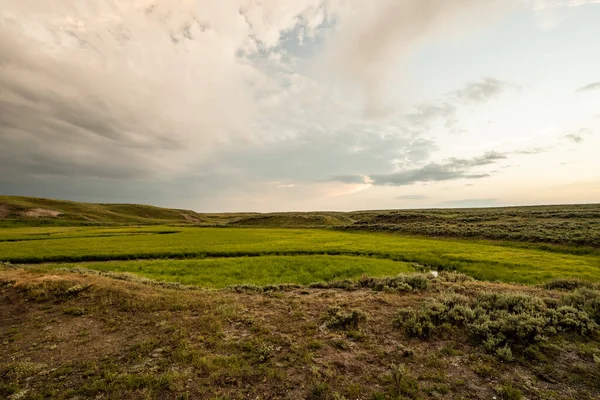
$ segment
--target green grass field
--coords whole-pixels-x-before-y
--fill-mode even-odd
[[[374,259],[363,257],[337,256],[265,256],[257,257],[213,258],[185,260],[153,260],[92,262],[83,264],[87,269],[109,272],[125,272],[160,281],[175,282],[187,285],[197,285],[210,288],[219,288],[241,284],[264,286],[274,284],[291,283],[305,285],[315,282],[326,282],[347,279],[356,279],[364,275],[377,277],[391,276],[414,271],[413,267],[408,263],[382,259]],[[81,264],[55,264],[42,267],[42,271],[59,267],[66,268],[78,268]]]
[[[82,227],[7,228],[0,231],[0,260],[13,263],[46,263],[45,268],[73,267],[75,262],[80,267],[133,273],[152,278],[211,287],[248,283],[303,283],[332,279],[358,277],[362,274],[381,276],[406,271],[407,263],[414,263],[434,269],[454,269],[481,280],[535,284],[563,278],[577,278],[592,281],[600,281],[600,254],[593,249],[576,254],[568,248],[551,248],[550,251],[533,246],[511,246],[509,242],[498,243],[449,239],[444,240],[401,236],[396,234],[359,232],[345,232],[311,229],[199,228],[161,226],[143,227],[104,228]],[[160,260],[141,262],[124,262],[128,260]]]
[[[287,228],[335,229],[345,231],[391,232],[428,237],[504,240],[525,243],[540,243],[561,244],[567,246],[584,246],[600,249],[600,204],[562,205],[456,209],[382,210],[343,212],[312,212],[256,213],[200,213],[188,210],[170,209],[145,205],[127,204],[100,204],[15,196],[0,196],[0,227],[33,227],[56,226],[68,227],[85,226],[121,226],[142,225],[150,227],[154,225],[170,225],[206,227]]]

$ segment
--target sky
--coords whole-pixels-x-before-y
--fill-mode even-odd
[[[97,0],[0,0],[0,194],[45,197],[96,202],[139,203],[196,210],[201,212],[346,210],[582,203],[600,203],[600,0]]]

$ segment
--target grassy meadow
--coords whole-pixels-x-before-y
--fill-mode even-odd
[[[179,283],[186,285],[196,285],[208,288],[219,288],[243,284],[261,286],[290,283],[306,285],[316,282],[327,282],[348,279],[357,279],[364,275],[376,277],[391,276],[415,271],[411,264],[384,259],[375,259],[364,257],[309,255],[303,256],[274,256],[194,259],[186,260],[150,260],[91,262],[80,264],[69,263],[44,265],[40,270],[49,270],[59,268],[77,268],[82,266],[96,271],[132,273],[143,277],[161,281]]]
[[[508,243],[400,236],[396,234],[361,232],[345,232],[313,229],[205,228],[153,226],[105,228],[86,227],[66,228],[7,228],[0,231],[0,260],[18,264],[33,264],[46,263],[45,268],[62,268],[64,262],[91,269],[108,268],[149,277],[172,280],[176,277],[183,281],[202,285],[202,280],[206,278],[206,286],[219,287],[224,285],[216,283],[219,275],[229,284],[242,284],[263,274],[271,277],[269,283],[303,283],[319,280],[326,276],[356,278],[363,274],[380,275],[392,271],[389,266],[397,265],[399,273],[407,270],[406,263],[418,264],[422,268],[441,270],[456,270],[481,280],[512,282],[532,284],[558,279],[575,278],[600,282],[600,254],[592,248],[587,251],[573,251],[568,248],[554,247],[549,252],[546,248],[513,246]],[[223,267],[223,274],[201,273],[203,269],[215,270],[220,262]],[[338,276],[329,270],[349,264]],[[143,263],[123,260],[161,260]],[[353,257],[333,261],[338,256]],[[302,257],[290,264],[292,257]],[[235,269],[246,272],[234,273]],[[348,274],[354,268],[356,273]],[[168,272],[172,268],[178,272]]]
[[[11,196],[0,196],[0,227],[26,227],[61,226],[66,227],[89,226],[172,225],[185,226],[269,228],[301,228],[334,229],[348,231],[390,232],[427,237],[504,240],[523,243],[546,243],[600,248],[600,204],[505,207],[460,209],[377,210],[346,212],[311,212],[255,213],[200,213],[189,210],[169,209],[145,205],[127,204],[98,204],[49,199]]]

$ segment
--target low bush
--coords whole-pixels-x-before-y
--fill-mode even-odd
[[[591,282],[585,281],[578,279],[558,279],[541,285],[543,288],[553,290],[561,290],[572,291],[579,288],[598,289],[599,287],[598,285]]]
[[[579,289],[563,298],[563,302],[567,305],[574,307],[579,310],[585,311],[597,324],[600,324],[600,290],[583,289]]]
[[[505,384],[498,388],[497,392],[501,399],[506,400],[519,400],[523,399],[523,395],[521,391],[510,384]]]
[[[569,333],[595,338],[599,330],[598,324],[593,320],[599,316],[600,308],[600,292],[583,289],[558,301],[525,294],[511,294],[483,293],[471,299],[465,296],[454,294],[443,295],[438,299],[423,306],[419,309],[408,308],[399,310],[395,322],[396,326],[405,330],[409,336],[426,338],[446,329],[448,325],[465,330],[469,336],[491,353],[508,362],[514,359],[513,352],[524,353],[526,349],[553,336]]]
[[[327,315],[325,319],[325,326],[331,329],[342,330],[357,330],[366,320],[366,316],[361,310],[353,310],[345,311],[338,307],[329,307]]]
[[[416,273],[412,274],[402,274],[395,277],[385,278],[376,278],[364,276],[358,281],[358,286],[364,288],[370,288],[377,291],[390,290],[403,292],[420,291],[427,290],[430,285],[430,281],[433,277],[433,275],[422,273]]]

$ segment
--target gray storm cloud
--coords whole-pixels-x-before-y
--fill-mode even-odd
[[[145,183],[159,187],[169,180],[180,190],[187,185],[201,185],[206,193],[232,185],[269,181],[322,183],[330,176],[346,176],[360,183],[367,172],[380,185],[424,180],[455,179],[471,174],[472,166],[428,162],[438,145],[429,130],[439,120],[449,131],[458,130],[457,109],[494,99],[511,85],[495,78],[476,79],[442,98],[406,109],[395,109],[394,118],[382,121],[363,118],[390,110],[385,100],[388,88],[400,92],[402,62],[423,43],[443,41],[491,22],[520,0],[501,1],[455,0],[383,0],[374,2],[347,0],[155,0],[82,2],[77,0],[3,0],[0,9],[0,160],[2,190],[16,188],[23,193],[29,182],[46,194],[50,185],[39,182],[50,177],[54,186],[77,187],[104,194],[112,181],[120,192],[136,185],[141,193],[148,193]],[[389,174],[400,167],[409,172]]]
[[[507,158],[506,154],[495,152],[488,152],[483,155],[469,159],[465,159],[451,158],[442,163],[428,163],[420,167],[407,169],[401,171],[385,174],[374,174],[368,176],[370,183],[374,185],[395,186],[401,186],[410,185],[419,182],[435,182],[459,179],[475,179],[487,177],[490,173],[473,171],[478,167],[490,165]],[[332,179],[346,183],[356,183],[363,177],[353,176],[340,176]]]
[[[331,37],[320,50],[332,55],[330,67],[361,83],[370,102],[377,103],[375,94],[386,79],[385,73],[398,52],[402,53],[449,24],[460,21],[464,12],[478,7],[475,0],[357,2],[338,0],[266,1],[259,3],[241,0],[207,1],[145,1],[129,2],[103,1],[83,4],[73,0],[48,2],[7,0],[0,13],[0,108],[0,134],[3,167],[26,174],[66,175],[125,179],[175,176],[197,168],[214,153],[234,142],[258,143],[298,136],[313,126],[339,130],[355,120],[342,102],[334,109],[326,85],[288,70],[293,65],[282,62],[281,38],[283,33],[295,30],[308,38],[321,34]]]

